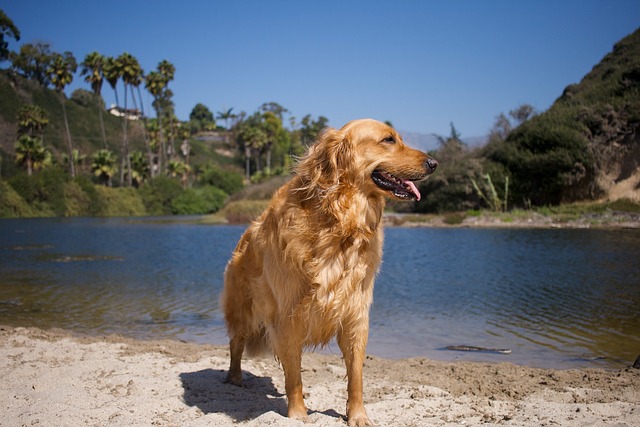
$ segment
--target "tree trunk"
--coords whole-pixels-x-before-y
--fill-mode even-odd
[[[141,94],[140,85],[137,88],[141,111],[142,113],[142,126],[143,138],[145,145],[149,165],[149,169],[151,177],[155,177],[155,172],[153,166],[153,154],[151,150],[150,144],[146,129],[147,125],[146,116],[144,112],[144,108]]]
[[[250,156],[251,154],[249,146],[247,146],[249,145],[245,146],[245,155],[246,161],[245,165],[246,169],[246,180],[248,184],[250,181]]]
[[[66,132],[69,155],[70,173],[72,178],[75,178],[76,175],[75,170],[75,163],[73,157],[73,151],[70,131],[67,117],[64,96],[61,92],[60,96]]]
[[[125,167],[127,172],[127,182],[129,187],[132,187],[131,167],[129,153],[129,149],[127,129],[128,124],[127,105],[127,85],[125,82],[124,87],[124,110],[123,133],[122,158],[121,159],[121,184],[125,183],[124,182],[125,172]]]
[[[158,166],[158,170],[160,174],[164,174],[167,162],[166,153],[166,147],[165,142],[163,138],[162,123],[162,110],[161,110],[159,98],[155,97],[155,103],[157,107],[156,112],[157,119],[158,125],[158,139],[159,145]]]
[[[102,136],[103,142],[103,148],[107,149],[107,145],[106,134],[104,125],[103,114],[103,107],[104,101],[103,101],[101,96],[99,94],[97,98],[98,99],[98,103],[99,117]]]

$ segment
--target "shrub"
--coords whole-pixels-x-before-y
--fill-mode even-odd
[[[247,223],[252,221],[262,214],[269,202],[266,200],[256,201],[258,200],[246,200],[229,203],[221,212],[229,223]]]
[[[38,216],[38,212],[28,205],[12,187],[7,183],[3,181],[0,181],[0,218],[7,218],[32,217]]]
[[[88,197],[89,203],[86,214],[92,216],[103,216],[107,209],[105,201],[101,198],[99,193],[96,189],[96,185],[94,185],[89,177],[83,175],[75,178],[76,183]]]
[[[235,194],[236,193],[243,189],[243,176],[236,172],[224,170],[216,166],[207,166],[201,174],[198,180],[198,184],[202,186],[210,186],[218,188],[222,190],[229,195]]]
[[[142,198],[136,189],[132,188],[114,188],[98,185],[95,188],[99,196],[104,202],[105,209],[100,214],[104,216],[143,216],[147,214]]]
[[[64,186],[68,178],[67,173],[58,167],[49,167],[35,173],[30,177],[22,171],[14,176],[9,180],[9,184],[22,198],[27,203],[44,216],[65,216],[66,210],[64,192]]]
[[[90,213],[90,208],[91,200],[88,194],[84,192],[80,185],[76,181],[72,181],[64,184],[63,190],[65,202],[65,211],[64,216],[68,217],[75,216],[88,216]]]
[[[147,212],[151,215],[170,215],[174,213],[172,203],[174,199],[184,192],[179,182],[166,176],[159,176],[146,182],[139,188],[139,192]]]
[[[176,197],[172,202],[172,213],[180,215],[186,215],[207,214],[216,212],[222,207],[227,197],[226,193],[218,188],[208,186],[200,189],[188,189]]]

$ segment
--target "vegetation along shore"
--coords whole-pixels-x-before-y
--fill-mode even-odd
[[[158,68],[145,72],[132,54],[125,52],[114,58],[90,51],[81,61],[71,52],[57,52],[46,42],[24,42],[16,52],[1,44],[0,67],[0,218],[22,217],[216,214],[209,221],[246,222],[257,215],[274,190],[289,177],[296,157],[302,156],[330,121],[327,117],[297,116],[276,102],[266,102],[251,113],[226,109],[215,113],[205,104],[195,104],[187,121],[175,116],[172,83],[178,72],[169,60],[158,58]],[[537,111],[525,104],[498,115],[482,145],[468,145],[452,122],[449,136],[438,136],[439,146],[428,153],[440,161],[440,170],[418,188],[424,196],[417,204],[389,204],[387,222],[398,225],[463,226],[597,226],[636,227],[640,201],[640,28],[614,45],[612,50],[578,83],[570,83],[547,111]],[[1,36],[20,40],[20,32],[8,16],[0,11]],[[101,95],[103,90],[114,90],[119,105],[107,109]],[[76,78],[84,79],[86,87],[67,96],[63,89]],[[143,90],[153,99],[152,111],[144,110]]]

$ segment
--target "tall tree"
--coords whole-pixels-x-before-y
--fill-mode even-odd
[[[226,109],[228,110],[218,112],[216,119],[223,120],[225,121],[225,127],[228,131],[230,129],[229,124],[229,120],[231,120],[236,117],[232,112],[233,108]]]
[[[114,91],[115,98],[116,102],[116,106],[119,106],[119,102],[117,90],[117,83],[122,76],[122,70],[119,63],[117,59],[112,57],[106,57],[105,62],[103,66],[103,71],[104,77],[107,81]]]
[[[135,187],[137,188],[142,182],[148,178],[149,174],[149,164],[145,155],[141,151],[137,151],[132,153],[131,157],[132,171],[131,169],[132,179]]]
[[[215,127],[215,122],[213,114],[204,104],[199,103],[194,106],[189,116],[189,120],[197,124],[198,130],[210,130]]]
[[[267,142],[267,136],[262,127],[258,125],[251,123],[251,120],[246,120],[242,125],[238,137],[240,145],[243,146],[245,158],[245,175],[247,182],[250,182],[251,174],[251,157],[252,153],[256,154],[256,168],[258,171],[261,169],[260,165],[259,152]]]
[[[9,56],[8,42],[5,40],[5,36],[10,37],[18,41],[20,40],[20,32],[13,22],[4,12],[5,11],[0,10],[0,62],[7,60]]]
[[[300,135],[301,143],[303,146],[307,146],[315,142],[322,131],[328,124],[328,120],[325,116],[321,116],[316,120],[312,119],[311,115],[307,115],[303,117],[301,122]]]
[[[103,114],[103,103],[101,95],[101,90],[104,79],[104,69],[106,58],[95,50],[94,52],[87,54],[84,60],[81,64],[82,67],[81,74],[85,76],[85,81],[90,84],[94,95],[98,103],[99,118],[103,142],[103,147],[107,148],[106,134],[104,125]]]
[[[51,65],[54,56],[48,43],[39,43],[34,44],[28,43],[21,45],[19,52],[10,52],[9,56],[12,62],[12,69],[27,78],[37,81],[43,86],[48,86],[50,82],[50,74],[48,71]]]
[[[66,98],[64,94],[64,88],[73,81],[73,75],[76,71],[77,65],[75,58],[71,52],[66,52],[62,55],[55,52],[51,65],[48,70],[51,76],[51,81],[55,89],[59,96],[62,107],[67,139],[69,158],[73,160],[73,148],[65,104]],[[75,177],[75,165],[73,161],[69,161],[71,177]]]
[[[154,97],[153,106],[156,111],[156,115],[158,122],[158,137],[160,154],[158,158],[158,171],[163,174],[167,166],[167,149],[163,131],[163,124],[173,116],[173,109],[171,99],[172,93],[168,88],[168,83],[174,78],[175,72],[175,68],[170,62],[163,60],[158,65],[156,71],[149,72],[145,78],[145,87],[151,94]]]
[[[282,123],[282,117],[271,111],[266,111],[262,116],[263,120],[262,127],[266,135],[266,142],[264,146],[266,153],[266,167],[269,174],[271,173],[271,154],[272,148],[278,138],[282,132],[283,128]]]
[[[51,153],[43,147],[42,140],[38,137],[32,137],[28,135],[22,135],[17,141],[15,146],[16,154],[15,159],[17,164],[26,166],[28,176],[32,175],[33,171],[39,169],[52,163]]]
[[[41,135],[44,129],[49,122],[46,111],[34,104],[26,104],[19,109],[18,114],[18,135],[26,134],[33,137],[37,133]]]
[[[93,155],[93,160],[91,166],[93,173],[97,178],[101,182],[108,186],[112,186],[112,178],[115,174],[117,170],[115,166],[116,162],[116,158],[113,152],[103,148]]]
[[[128,121],[127,100],[127,88],[130,87],[133,92],[133,86],[140,78],[142,74],[142,70],[136,58],[126,52],[119,56],[117,60],[120,66],[122,73],[122,78],[124,85],[124,111],[123,132],[122,163],[120,172],[122,182],[124,179],[124,162],[126,162],[127,178],[127,185],[132,187],[131,161],[129,150],[129,146],[127,125]]]
[[[174,126],[176,122],[175,117],[174,105],[172,99],[173,93],[168,86],[169,82],[174,81],[175,71],[175,66],[167,60],[162,60],[157,67],[158,72],[164,77],[166,83],[163,92],[162,97],[158,100],[162,105],[161,109],[165,116],[165,120],[167,120],[169,131],[165,133],[168,135],[168,150],[169,160],[173,159],[175,153],[174,140],[175,133]],[[159,123],[162,127],[162,118]]]
[[[153,106],[156,110],[157,124],[152,128],[156,131],[159,152],[158,159],[158,171],[162,173],[166,164],[166,149],[162,133],[161,116],[162,118],[162,104],[158,101],[161,98],[167,83],[166,79],[159,71],[150,71],[145,78],[145,87],[154,98]],[[152,166],[152,173],[155,177],[155,171]]]
[[[170,160],[168,166],[168,175],[175,178],[179,177],[182,184],[183,188],[187,189],[189,182],[189,175],[191,171],[191,167],[187,164],[181,161],[177,160]]]

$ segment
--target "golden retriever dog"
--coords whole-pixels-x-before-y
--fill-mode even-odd
[[[221,303],[230,339],[230,367],[226,381],[239,386],[242,382],[241,359],[245,348],[250,356],[271,349],[284,371],[289,418],[303,419],[308,416],[303,397],[301,364],[303,349],[324,346],[335,336],[346,365],[348,394],[346,414],[349,426],[371,425],[363,404],[363,366],[368,338],[370,306],[372,302],[374,280],[382,260],[383,240],[382,218],[386,197],[411,201],[422,197],[414,182],[424,179],[436,169],[437,162],[426,154],[405,145],[397,132],[386,124],[370,119],[350,121],[339,130],[328,128],[297,164],[293,178],[276,192],[266,210],[243,234],[226,268]]]

